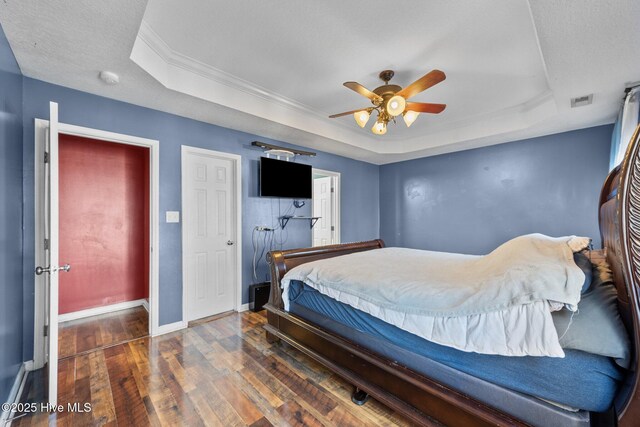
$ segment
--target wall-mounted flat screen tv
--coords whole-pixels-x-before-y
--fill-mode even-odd
[[[310,165],[262,157],[260,159],[260,197],[274,197],[300,199],[312,199],[312,168]]]

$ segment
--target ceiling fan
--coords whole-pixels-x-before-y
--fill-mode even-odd
[[[402,115],[407,127],[411,126],[420,113],[438,114],[446,108],[446,104],[407,102],[408,99],[446,79],[445,73],[439,70],[433,70],[404,88],[389,82],[394,75],[394,70],[384,70],[379,75],[380,79],[384,81],[384,85],[378,87],[371,91],[357,82],[345,82],[344,86],[368,98],[372,102],[373,107],[349,111],[328,116],[334,118],[352,114],[360,127],[364,127],[368,121],[373,111],[377,111],[378,117],[372,129],[373,133],[381,135],[386,133],[389,120],[395,122],[395,117]]]

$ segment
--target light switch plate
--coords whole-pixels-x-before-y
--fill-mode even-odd
[[[179,223],[180,221],[180,212],[178,211],[166,211],[166,223]]]

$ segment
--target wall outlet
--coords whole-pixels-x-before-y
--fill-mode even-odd
[[[178,211],[166,211],[166,223],[179,223],[180,221],[180,212]]]

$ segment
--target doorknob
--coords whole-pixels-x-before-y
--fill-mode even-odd
[[[38,266],[37,268],[36,266],[35,273],[37,275],[41,275],[45,272],[49,273],[50,271],[50,267],[45,267],[45,268]]]
[[[41,275],[46,272],[46,273],[50,273],[52,272],[51,267],[42,267],[38,266],[35,270],[35,274],[37,275]],[[55,272],[60,271],[69,272],[71,268],[72,267],[68,264],[63,265],[65,266],[54,268],[53,271]]]
[[[65,264],[64,266],[60,267],[58,267],[57,271],[61,271],[68,272],[70,271],[71,267],[69,264]]]
[[[233,241],[229,240],[227,241],[227,245],[232,245],[235,243]]]

